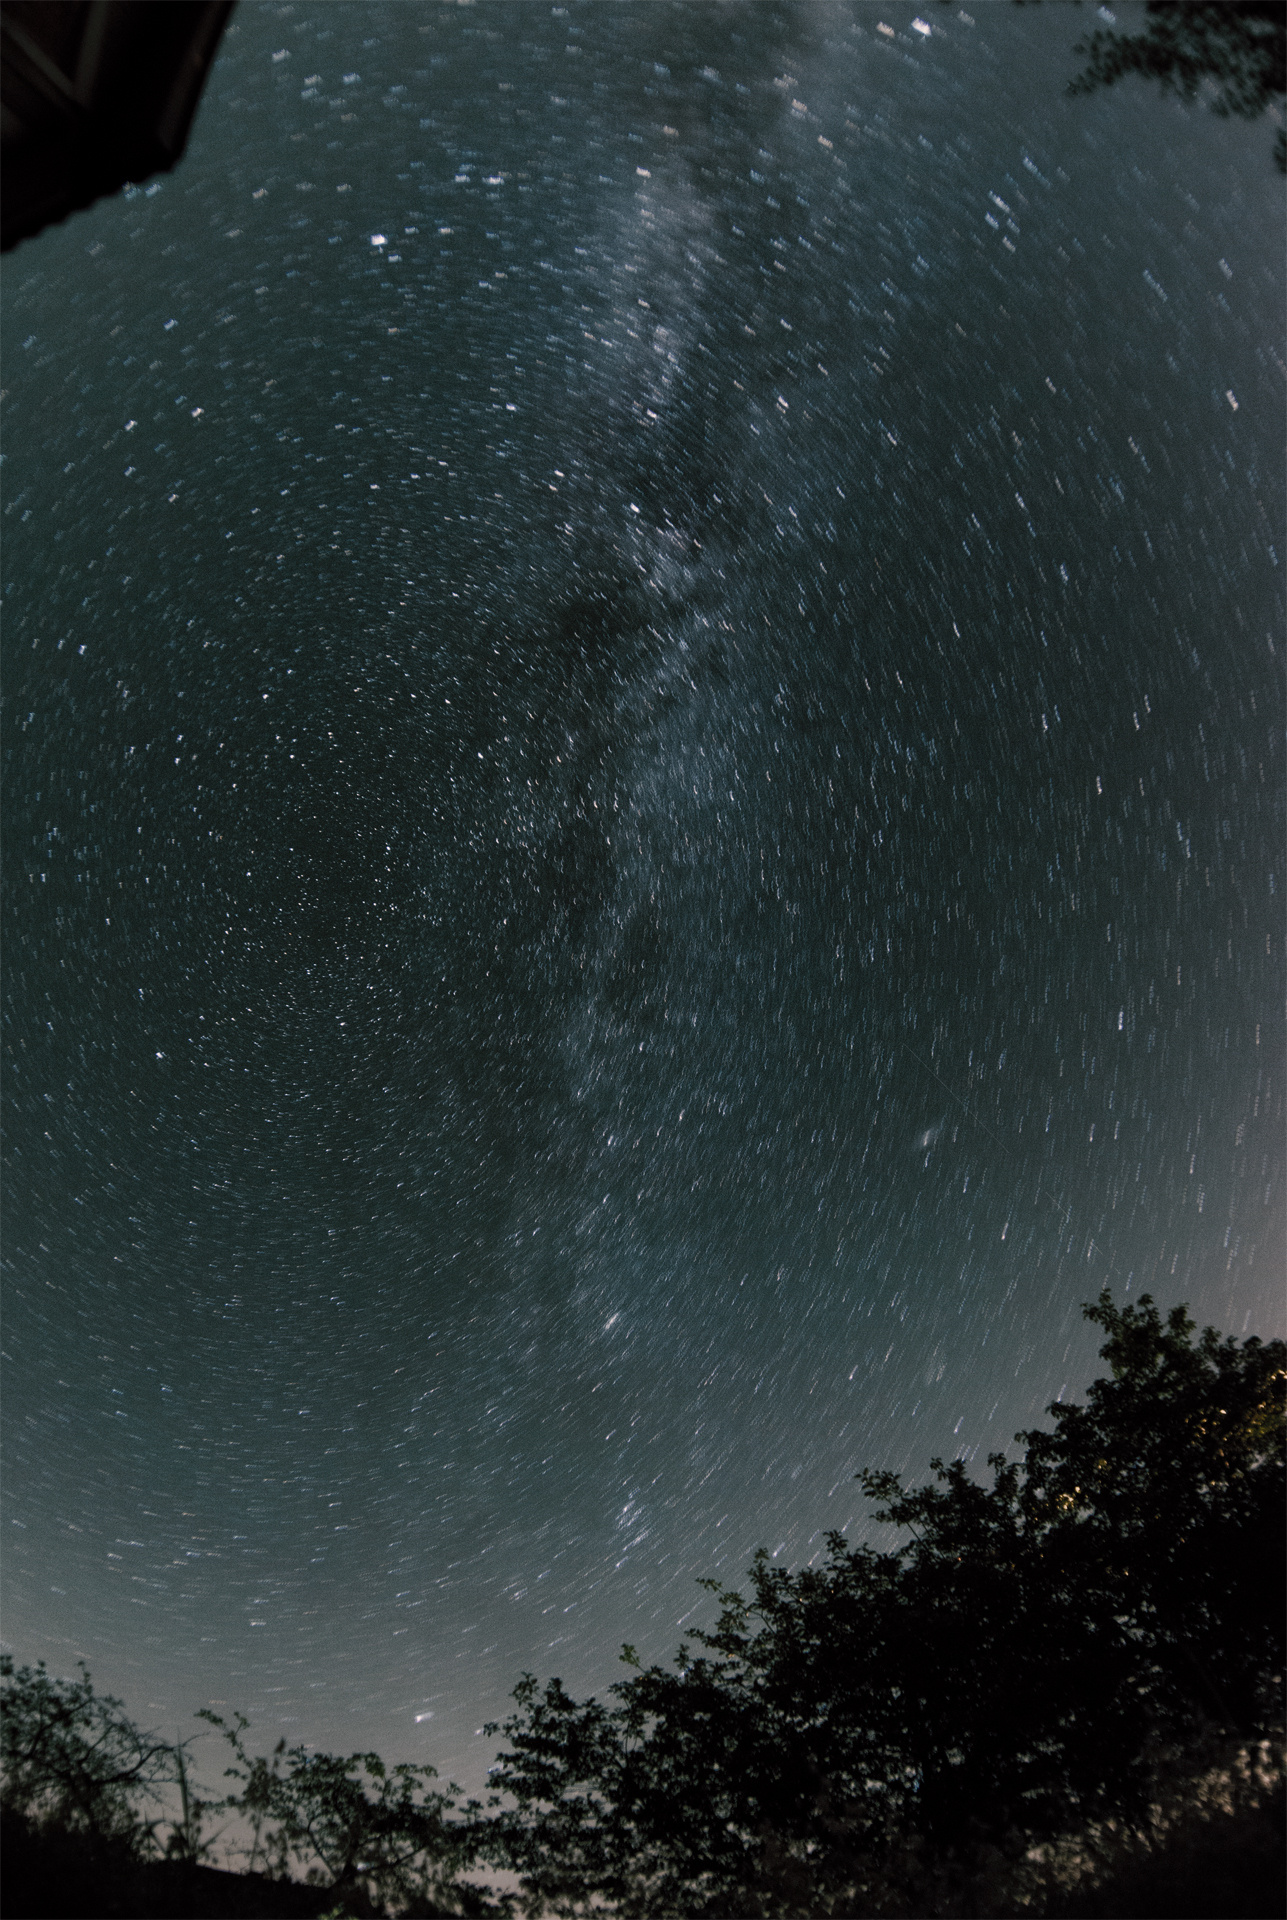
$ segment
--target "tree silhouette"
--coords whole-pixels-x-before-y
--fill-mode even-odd
[[[905,1542],[886,1552],[829,1535],[825,1565],[790,1572],[757,1555],[748,1597],[708,1581],[722,1608],[716,1626],[679,1651],[675,1672],[653,1666],[614,1686],[612,1703],[574,1701],[557,1681],[522,1680],[497,1769],[493,1856],[518,1870],[531,1899],[563,1913],[595,1901],[637,1914],[921,1912],[933,1877],[957,1876],[953,1911],[970,1910],[1000,1863],[1016,1869],[1030,1850],[1108,1820],[1143,1823],[1165,1773],[1198,1768],[1214,1737],[1246,1743],[1272,1731],[1282,1664],[1284,1346],[1196,1333],[1183,1307],[1162,1320],[1149,1297],[1119,1310],[1106,1292],[1085,1312],[1105,1330],[1109,1376],[1093,1383],[1084,1406],[1053,1406],[1054,1430],[1021,1433],[1022,1460],[990,1455],[991,1485],[975,1483],[962,1461],[932,1463],[935,1482],[909,1493],[894,1474],[858,1476]]]
[[[17,1668],[8,1655],[0,1659],[0,1675],[5,1683],[0,1698],[0,1803],[6,1811],[101,1841],[119,1840],[145,1852],[153,1847],[156,1821],[145,1818],[145,1808],[160,1805],[170,1787],[179,1783],[179,1756],[174,1744],[137,1727],[126,1715],[121,1700],[96,1694],[85,1662],[79,1663],[80,1679],[59,1679],[49,1675],[45,1663]],[[199,1816],[199,1808],[189,1805],[189,1828]]]
[[[1163,1319],[1149,1297],[1119,1309],[1106,1291],[1084,1311],[1104,1331],[1107,1368],[1080,1405],[1055,1403],[1052,1429],[1021,1433],[1022,1459],[989,1456],[990,1483],[975,1482],[962,1460],[932,1462],[934,1480],[913,1491],[888,1472],[858,1476],[901,1542],[883,1551],[829,1534],[824,1565],[791,1571],[757,1555],[747,1596],[709,1580],[719,1618],[664,1670],[623,1649],[631,1673],[602,1700],[575,1701],[558,1681],[521,1680],[487,1807],[433,1786],[433,1769],[279,1746],[271,1759],[247,1751],[245,1718],[202,1714],[231,1744],[234,1792],[214,1802],[190,1788],[184,1750],[141,1730],[91,1684],[3,1661],[1,1807],[27,1913],[225,1912],[462,1914],[512,1912],[515,1899],[459,1879],[476,1861],[517,1871],[528,1911],[626,1916],[1270,1912],[1278,1892],[1278,1836],[1262,1815],[1280,1768],[1287,1349],[1198,1331],[1182,1306]],[[250,1877],[202,1868],[201,1818],[217,1806],[251,1823]],[[151,1809],[177,1787],[184,1811],[163,1861]],[[1096,1862],[1101,1891],[1071,1896],[1058,1863]],[[1159,1881],[1159,1835],[1183,1840]]]
[[[1110,86],[1132,72],[1155,80],[1187,102],[1195,99],[1204,81],[1210,80],[1219,86],[1211,107],[1216,114],[1256,118],[1287,92],[1287,10],[1280,0],[1148,0],[1145,30],[1137,35],[1097,29],[1073,49],[1089,63],[1068,88],[1074,95]],[[1287,172],[1287,134],[1280,125],[1273,150],[1278,167]]]
[[[241,1790],[213,1799],[192,1784],[186,1743],[173,1744],[136,1727],[117,1698],[97,1694],[83,1662],[77,1679],[55,1679],[42,1664],[17,1668],[7,1656],[0,1665],[0,1798],[5,1850],[5,1911],[25,1914],[94,1915],[269,1912],[361,1916],[392,1910],[406,1914],[504,1914],[507,1903],[455,1877],[475,1848],[472,1821],[448,1821],[455,1790],[435,1791],[432,1767],[388,1766],[374,1752],[343,1757],[280,1745],[270,1760],[249,1754],[243,1739],[249,1723],[239,1714],[231,1726],[209,1710],[197,1714],[229,1739],[234,1759],[227,1772]],[[216,1841],[202,1839],[203,1820],[213,1811],[245,1816],[253,1833],[246,1876],[204,1867]],[[303,1869],[304,1887],[289,1878],[291,1866]],[[172,1830],[163,1848],[158,1833],[168,1825]]]
[[[243,1738],[250,1722],[236,1713],[233,1725],[206,1708],[197,1714],[224,1735],[234,1754],[226,1775],[242,1785],[219,1804],[249,1819],[255,1837],[249,1866],[260,1864],[273,1878],[286,1878],[293,1862],[311,1883],[326,1885],[348,1912],[375,1914],[392,1905],[395,1911],[445,1914],[498,1912],[482,1891],[455,1881],[472,1852],[469,1823],[449,1822],[458,1789],[434,1789],[435,1768],[405,1763],[389,1767],[374,1751],[337,1756],[279,1742],[271,1760],[249,1754]]]

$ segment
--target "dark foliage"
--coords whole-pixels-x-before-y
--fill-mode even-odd
[[[1135,1920],[1275,1920],[1287,1910],[1284,1882],[1284,1793],[1281,1769],[1276,1779],[1257,1784],[1247,1779],[1246,1756],[1235,1755],[1233,1768],[1219,1769],[1165,1810],[1163,1819],[1144,1832],[1096,1835],[1088,1872],[1071,1886],[1052,1885],[1044,1901],[1030,1910],[1065,1920],[1090,1920],[1096,1916],[1130,1916]]]
[[[1144,31],[1133,35],[1098,28],[1073,50],[1089,62],[1069,87],[1072,93],[1086,93],[1134,73],[1158,80],[1164,88],[1192,102],[1205,80],[1218,83],[1212,109],[1218,114],[1256,118],[1287,91],[1287,9],[1280,0],[1149,0]],[[1280,127],[1274,146],[1278,167],[1287,171],[1287,137]]]
[[[502,1795],[491,1855],[520,1872],[532,1903],[568,1913],[600,1900],[626,1914],[995,1912],[1032,1852],[1105,1827],[1147,1830],[1164,1777],[1201,1774],[1214,1738],[1251,1743],[1272,1734],[1282,1664],[1284,1347],[1196,1333],[1182,1308],[1163,1321],[1149,1299],[1119,1311],[1106,1293],[1086,1312],[1105,1329],[1109,1377],[1094,1382],[1084,1406],[1053,1406],[1054,1431],[1022,1433],[1023,1460],[990,1457],[991,1486],[976,1484],[962,1462],[933,1462],[936,1482],[909,1493],[889,1474],[859,1476],[906,1542],[885,1553],[831,1535],[825,1565],[789,1572],[758,1556],[748,1597],[716,1586],[721,1616],[669,1670],[655,1666],[615,1685],[612,1703],[573,1701],[559,1683],[523,1679],[495,1780]]]
[[[121,1701],[96,1694],[83,1661],[79,1680],[58,1680],[49,1675],[44,1663],[16,1670],[10,1656],[0,1658],[0,1674],[5,1682],[0,1728],[1,1803],[6,1810],[19,1811],[34,1821],[84,1835],[98,1843],[116,1842],[145,1852],[153,1844],[154,1823],[145,1818],[146,1809],[158,1806],[167,1787],[177,1780],[175,1747],[155,1734],[143,1732],[127,1718]]]

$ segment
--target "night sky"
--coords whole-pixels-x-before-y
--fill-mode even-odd
[[[1269,128],[1186,108],[1139,83],[1068,99],[1090,10],[829,5],[480,5],[245,5],[235,14],[179,170],[26,243],[7,261],[4,327],[6,1645],[66,1673],[78,1657],[146,1723],[183,1727],[207,1703],[247,1712],[253,1736],[428,1761],[476,1786],[495,1744],[477,1733],[525,1668],[587,1692],[618,1678],[621,1641],[658,1660],[716,1609],[698,1576],[737,1577],[760,1542],[794,1566],[867,1523],[854,1472],[996,1449],[1098,1370],[1080,1306],[1106,1283],[1238,1333],[1283,1331],[1283,193]]]

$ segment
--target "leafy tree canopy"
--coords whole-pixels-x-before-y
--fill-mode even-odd
[[[1084,1406],[1053,1405],[1054,1430],[1021,1433],[1022,1460],[990,1455],[991,1485],[972,1480],[963,1461],[933,1462],[934,1482],[909,1492],[893,1474],[859,1475],[882,1520],[906,1531],[903,1543],[883,1552],[830,1534],[824,1566],[787,1571],[758,1555],[748,1597],[708,1581],[721,1603],[716,1626],[679,1651],[674,1670],[638,1667],[602,1701],[575,1702],[558,1681],[522,1680],[497,1769],[492,1856],[519,1871],[532,1901],[563,1913],[604,1902],[625,1913],[928,1911],[915,1903],[927,1860],[1010,1858],[1104,1818],[1142,1819],[1164,1758],[1195,1752],[1213,1725],[1255,1739],[1273,1723],[1282,1657],[1284,1346],[1200,1335],[1182,1307],[1163,1320],[1149,1297],[1119,1310],[1106,1290],[1086,1314],[1104,1329],[1108,1376],[1094,1381]]]

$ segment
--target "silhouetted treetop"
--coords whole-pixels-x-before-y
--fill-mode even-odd
[[[1287,91],[1287,9],[1280,0],[1148,0],[1146,27],[1136,35],[1098,28],[1073,49],[1089,63],[1068,88],[1074,95],[1113,85],[1130,73],[1154,79],[1186,101],[1192,101],[1207,79],[1219,84],[1211,109],[1218,114],[1255,118]],[[1287,171],[1287,139],[1280,127],[1275,144],[1275,159]]]
[[[965,1461],[933,1462],[934,1482],[910,1492],[889,1472],[859,1475],[883,1520],[906,1531],[903,1543],[883,1551],[829,1534],[825,1563],[790,1571],[758,1554],[746,1595],[707,1581],[721,1603],[716,1625],[679,1650],[674,1672],[624,1655],[633,1675],[612,1687],[613,1703],[573,1701],[559,1682],[522,1681],[494,1780],[501,1795],[492,1856],[519,1871],[531,1898],[563,1911],[596,1900],[636,1913],[916,1911],[924,1862],[1025,1856],[1098,1820],[1143,1820],[1163,1756],[1196,1754],[1215,1728],[1251,1740],[1273,1726],[1282,1661],[1284,1346],[1197,1332],[1183,1307],[1162,1318],[1149,1297],[1119,1310],[1106,1290],[1085,1312],[1104,1329],[1108,1376],[1094,1381],[1083,1406],[1055,1403],[1053,1431],[1022,1432],[1023,1458],[989,1457],[990,1485],[973,1480]]]

